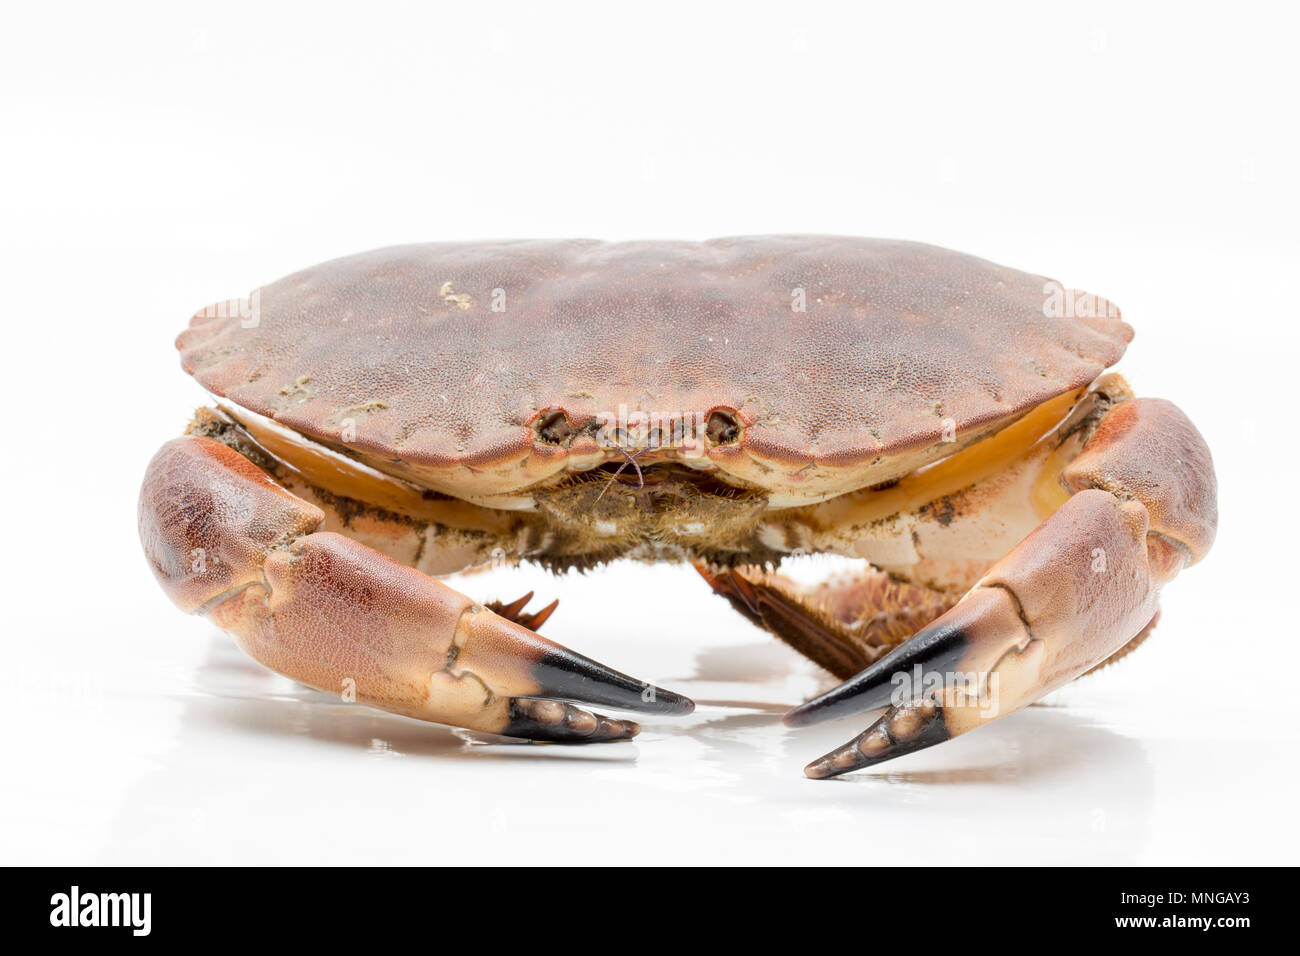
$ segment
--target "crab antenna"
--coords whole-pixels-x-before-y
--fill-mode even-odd
[[[636,459],[651,447],[649,444],[632,455],[618,443],[612,446],[622,453],[626,459],[611,476],[595,501],[599,502],[610,487],[630,463],[636,472],[638,480],[638,490],[644,487],[643,473]]]

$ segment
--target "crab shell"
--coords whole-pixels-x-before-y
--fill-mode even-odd
[[[1056,396],[1079,390],[1120,358],[1133,333],[1109,302],[1069,292],[1047,279],[938,247],[910,242],[819,236],[777,236],[690,242],[523,241],[408,245],[351,256],[310,268],[259,289],[236,308],[211,308],[197,315],[177,342],[185,369],[210,392],[378,469],[434,491],[496,507],[527,508],[527,489],[642,452],[640,465],[672,460],[766,495],[771,507],[805,504],[897,478],[993,433]],[[626,421],[666,423],[653,436],[627,439]]]

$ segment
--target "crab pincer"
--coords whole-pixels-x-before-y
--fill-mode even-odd
[[[651,714],[688,713],[694,708],[689,699],[632,678],[551,641],[443,584],[348,537],[321,530],[323,512],[285,490],[244,456],[206,437],[189,436],[166,443],[153,460],[142,492],[141,535],[156,576],[174,602],[186,611],[203,613],[228,632],[256,661],[308,685],[400,714],[503,735],[564,742],[627,739],[638,733],[638,725],[589,712],[576,705],[603,706]],[[502,609],[518,614],[523,604]]]
[[[1010,553],[997,562],[956,605],[898,648],[837,687],[786,714],[785,724],[796,727],[889,707],[864,733],[804,768],[809,777],[825,778],[872,765],[946,741],[1023,707],[1117,655],[1145,635],[1156,614],[1159,588],[1208,551],[1216,532],[1215,485],[1208,452],[1197,430],[1173,404],[1156,399],[1134,399],[1111,410],[1084,451],[1063,470],[1060,483],[1074,494]],[[1145,451],[1146,460],[1130,454],[1135,446]]]

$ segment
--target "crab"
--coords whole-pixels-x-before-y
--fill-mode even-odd
[[[639,726],[589,708],[667,715],[691,712],[690,699],[625,675],[540,635],[556,603],[528,612],[531,594],[507,603],[465,597],[439,578],[472,568],[529,561],[559,571],[621,560],[690,562],[717,595],[843,682],[784,716],[791,727],[873,711],[866,731],[804,768],[811,778],[836,776],[931,746],[980,727],[1133,650],[1154,628],[1161,587],[1208,552],[1216,531],[1216,484],[1210,452],[1196,428],[1171,402],[1135,396],[1114,366],[1133,335],[1113,304],[1046,279],[927,244],[841,237],[769,236],[694,242],[517,241],[406,245],[329,261],[197,314],[177,340],[183,366],[215,399],[149,463],[139,500],[139,535],[154,574],[174,604],[212,620],[258,662],[301,683],[401,715],[507,737],[572,744],[628,740]],[[782,560],[809,553],[848,556],[850,569],[812,586],[781,572]]]

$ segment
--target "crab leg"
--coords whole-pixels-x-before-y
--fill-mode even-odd
[[[558,606],[558,598],[538,611],[528,613],[523,610],[532,598],[534,593],[530,591],[521,597],[507,604],[497,601],[486,602],[486,606],[495,613],[506,619],[519,624],[535,632],[539,630],[551,616]]]
[[[947,740],[1033,702],[1124,649],[1155,617],[1159,589],[1184,567],[1200,559],[1212,544],[1216,522],[1216,490],[1210,454],[1196,428],[1173,404],[1157,399],[1132,399],[1111,407],[1082,451],[1061,473],[1061,483],[1073,496],[983,576],[959,602],[901,646],[838,687],[786,714],[787,725],[801,726],[885,707],[890,708],[860,736],[810,764],[805,773],[819,779],[859,769]]]
[[[287,491],[240,453],[207,437],[189,436],[166,443],[150,464],[140,497],[140,534],[156,576],[173,601],[185,611],[203,613],[229,633],[250,656],[275,671],[323,691],[355,696],[355,701],[420,719],[517,737],[570,742],[624,739],[637,734],[637,724],[591,713],[565,701],[651,713],[685,713],[694,708],[689,699],[632,679],[541,637],[525,626],[550,613],[547,609],[521,623],[511,620],[523,607],[510,605],[504,617],[437,581],[342,535],[317,530],[325,517],[319,509]]]
[[[954,598],[925,587],[891,579],[887,574],[873,568],[808,589],[781,574],[712,567],[697,563],[696,568],[714,590],[754,624],[764,628],[831,673],[845,679],[873,663],[956,602]]]

